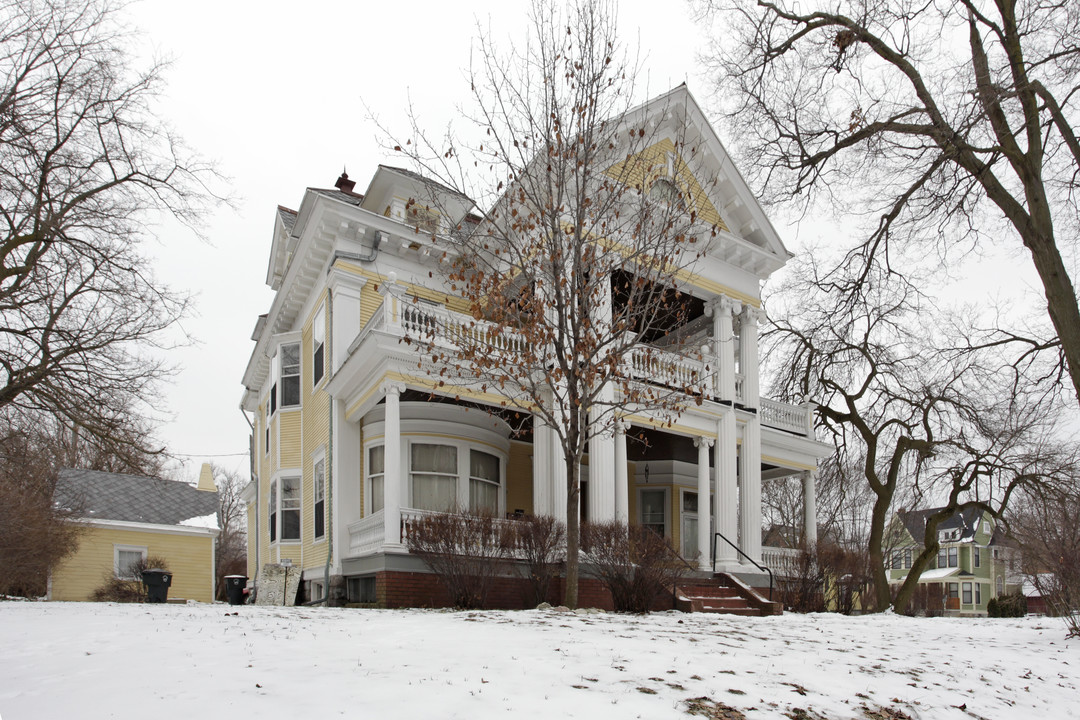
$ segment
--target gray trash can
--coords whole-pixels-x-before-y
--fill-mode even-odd
[[[147,602],[152,603],[163,603],[167,602],[168,594],[168,589],[171,585],[172,575],[171,571],[160,569],[148,569],[142,571],[142,581],[147,591]]]
[[[231,605],[240,605],[244,604],[244,589],[248,580],[247,576],[241,575],[230,575],[225,577],[225,586],[228,603]]]

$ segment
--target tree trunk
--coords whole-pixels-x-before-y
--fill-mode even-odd
[[[875,612],[885,611],[891,604],[891,593],[884,561],[882,546],[885,525],[892,499],[893,491],[885,485],[879,490],[875,490],[876,498],[872,512],[869,546],[869,551],[875,601]]]
[[[564,605],[569,608],[576,609],[578,605],[579,558],[580,550],[580,506],[579,499],[580,483],[579,479],[580,463],[571,455],[566,455],[567,497],[566,544],[566,579],[564,589]]]
[[[1024,242],[1030,251],[1036,269],[1043,283],[1048,312],[1061,344],[1067,367],[1078,401],[1080,401],[1080,313],[1076,293],[1058,248],[1052,238],[1048,239],[1040,235],[1024,237]]]

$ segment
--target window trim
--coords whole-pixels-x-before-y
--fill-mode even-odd
[[[148,555],[148,546],[138,546],[126,544],[113,544],[114,554],[113,570],[115,578],[128,581],[141,580],[141,577],[128,576],[121,574],[120,561],[120,552],[136,552],[140,553],[142,562],[146,562]]]

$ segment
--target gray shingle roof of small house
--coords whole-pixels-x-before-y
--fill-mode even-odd
[[[956,512],[938,525],[938,531],[960,529],[960,541],[966,541],[971,539],[976,531],[982,515],[982,510],[976,507],[968,507],[962,511]],[[943,508],[932,508],[918,511],[899,512],[898,516],[915,542],[921,543],[924,537],[927,520],[930,515],[938,512]]]
[[[58,507],[75,511],[81,518],[169,525],[178,525],[187,520],[204,517],[216,513],[218,508],[218,493],[198,489],[182,482],[108,472],[74,469],[61,469],[53,499]]]

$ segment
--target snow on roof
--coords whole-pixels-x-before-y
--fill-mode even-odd
[[[212,529],[220,529],[218,522],[218,517],[216,512],[202,516],[194,517],[181,521],[179,525],[192,527]]]

